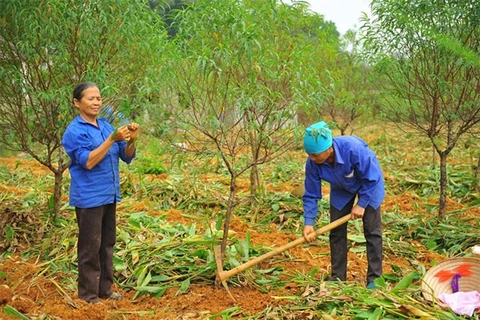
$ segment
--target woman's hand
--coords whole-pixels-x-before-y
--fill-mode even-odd
[[[135,145],[136,139],[138,132],[139,124],[133,122],[126,126],[129,133],[129,139],[126,148],[126,155],[129,157],[133,156],[135,149]]]
[[[111,139],[115,141],[125,140],[126,141],[134,140],[137,137],[139,125],[136,123],[130,123],[129,125],[118,127],[112,134],[112,135]]]
[[[128,126],[123,126],[116,128],[111,135],[110,139],[114,141],[119,141],[124,140],[128,141],[131,137],[130,132],[127,127]]]
[[[133,122],[126,126],[129,131],[130,135],[130,139],[136,139],[138,133],[139,125],[138,123]]]

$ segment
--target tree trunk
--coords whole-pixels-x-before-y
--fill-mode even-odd
[[[479,180],[480,178],[480,158],[479,156],[477,163],[477,164],[474,170],[474,180],[472,189],[476,192],[480,192]]]
[[[252,165],[250,173],[250,194],[253,198],[254,197],[258,194],[258,190],[260,185],[260,179],[258,170],[258,166],[255,164],[253,165]]]
[[[53,203],[51,215],[56,218],[60,218],[61,199],[63,192],[62,193],[63,174],[70,164],[70,160],[67,156],[67,162],[65,159],[66,154],[63,148],[58,148],[58,155],[59,157],[57,163],[57,168],[55,171],[52,166],[50,168],[53,172],[55,177],[54,186]]]
[[[439,153],[440,157],[440,189],[439,210],[439,219],[443,219],[445,217],[446,209],[446,202],[447,180],[447,168],[446,164],[447,154],[446,152],[441,152]]]
[[[224,223],[223,232],[223,236],[221,246],[221,254],[222,268],[223,266],[224,258],[228,239],[228,235],[231,215],[233,211],[236,194],[236,186],[235,188],[236,180],[236,176],[232,176],[231,178],[230,185],[230,193],[227,205],[227,209]]]
[[[53,200],[53,210],[52,214],[55,218],[59,218],[60,216],[61,198],[62,194],[63,170],[62,171],[60,167],[59,170],[55,171],[55,180]]]

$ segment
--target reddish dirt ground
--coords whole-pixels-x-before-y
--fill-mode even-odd
[[[0,305],[4,306],[8,304],[24,314],[36,315],[40,320],[42,315],[49,314],[47,319],[84,320],[109,319],[202,319],[238,305],[246,315],[255,315],[269,306],[278,306],[289,302],[274,297],[276,296],[299,295],[303,289],[292,283],[279,291],[264,293],[253,287],[230,285],[230,291],[236,302],[231,299],[225,288],[206,285],[191,285],[186,293],[177,295],[177,289],[168,290],[161,298],[142,296],[134,298],[135,291],[117,290],[125,296],[125,300],[117,301],[102,300],[101,304],[95,305],[87,304],[76,297],[76,293],[61,288],[62,278],[46,278],[39,275],[43,267],[41,261],[25,261],[16,256],[0,260],[0,271],[5,274],[5,278],[0,278]],[[279,263],[288,273],[302,272],[307,273],[317,266],[321,272],[319,276],[329,274],[329,248],[325,246],[313,245],[308,247],[298,246],[287,252],[291,259],[282,259]],[[295,235],[289,235],[282,232],[275,232],[275,226],[270,227],[272,232],[260,232],[253,230],[239,220],[232,220],[231,229],[237,232],[238,239],[245,237],[246,231],[250,232],[253,245],[263,244],[273,247],[280,246],[296,239]],[[363,286],[367,267],[365,254],[349,253],[349,281],[354,281]],[[416,210],[412,206],[411,195],[406,194],[394,197],[388,196],[383,209],[388,210],[396,206],[407,214]],[[392,265],[411,270],[410,263],[403,256],[385,255],[384,273],[393,273]],[[419,252],[418,261],[426,265],[435,259],[441,259],[441,256],[429,251],[421,251],[422,246],[418,244]],[[48,171],[31,161],[20,160],[20,165],[25,165],[34,174],[48,174]],[[176,210],[169,210],[168,215],[169,220],[186,224],[190,222]],[[13,186],[0,186],[0,192],[16,192]],[[2,166],[18,165],[18,159],[9,163],[2,159]],[[18,319],[9,316],[0,311],[0,319]],[[17,194],[21,195],[23,191],[19,189]],[[268,261],[261,266],[268,267]]]
[[[264,293],[255,288],[228,286],[236,302],[231,299],[225,288],[205,285],[201,286],[192,285],[186,293],[176,296],[177,289],[168,290],[161,298],[153,298],[144,296],[133,299],[134,292],[118,291],[125,295],[125,299],[121,301],[102,300],[102,304],[96,305],[88,304],[77,298],[75,292],[66,292],[62,294],[58,287],[61,279],[47,279],[38,275],[42,267],[40,263],[32,261],[24,261],[16,256],[5,261],[0,266],[0,270],[6,274],[6,279],[0,282],[0,301],[2,305],[8,304],[24,314],[33,314],[40,315],[46,313],[59,319],[71,319],[86,320],[109,319],[202,319],[238,305],[248,315],[255,315],[269,306],[278,306],[285,302],[273,299],[277,296],[299,295],[301,289],[294,284],[288,285],[283,290]],[[312,259],[313,251],[328,251],[328,248],[310,247],[306,249],[297,246],[289,252],[294,261],[280,263],[284,270],[305,272],[306,273],[316,266],[328,273],[329,261],[328,255],[321,259]],[[360,257],[354,254],[349,255],[349,280],[353,280],[363,285],[366,267],[365,257]],[[409,263],[401,257],[394,257],[390,256],[385,259],[386,272],[392,272],[391,265],[409,268]],[[273,236],[256,233],[252,237],[256,242],[268,244],[284,244],[278,239],[272,240]],[[427,264],[432,260],[439,257],[433,254],[425,252],[420,259]],[[11,319],[7,316],[0,313],[0,319]],[[149,311],[155,311],[155,315],[149,314]]]

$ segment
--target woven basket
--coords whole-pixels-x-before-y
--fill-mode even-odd
[[[459,258],[450,258],[439,263],[427,271],[422,280],[421,288],[424,298],[430,301],[441,302],[436,298],[443,293],[452,293],[452,279],[455,274],[460,274],[461,276],[458,280],[458,287],[460,292],[480,291],[480,258],[468,257],[463,257]]]

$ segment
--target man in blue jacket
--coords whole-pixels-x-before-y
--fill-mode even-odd
[[[327,124],[322,121],[309,126],[306,130],[304,137],[304,148],[308,156],[305,169],[305,192],[302,198],[303,202],[305,224],[303,234],[308,243],[315,239],[313,226],[318,213],[318,200],[322,199],[322,192],[321,185],[322,179],[330,184],[330,221],[332,222],[350,213],[352,219],[362,218],[367,247],[368,268],[367,273],[367,288],[375,289],[374,280],[382,275],[382,262],[383,258],[382,247],[381,204],[385,196],[383,174],[375,154],[362,139],[354,136],[341,136],[333,138],[332,133]],[[345,281],[347,270],[347,223],[332,230],[329,235],[331,256],[332,273],[329,280],[336,280]]]

